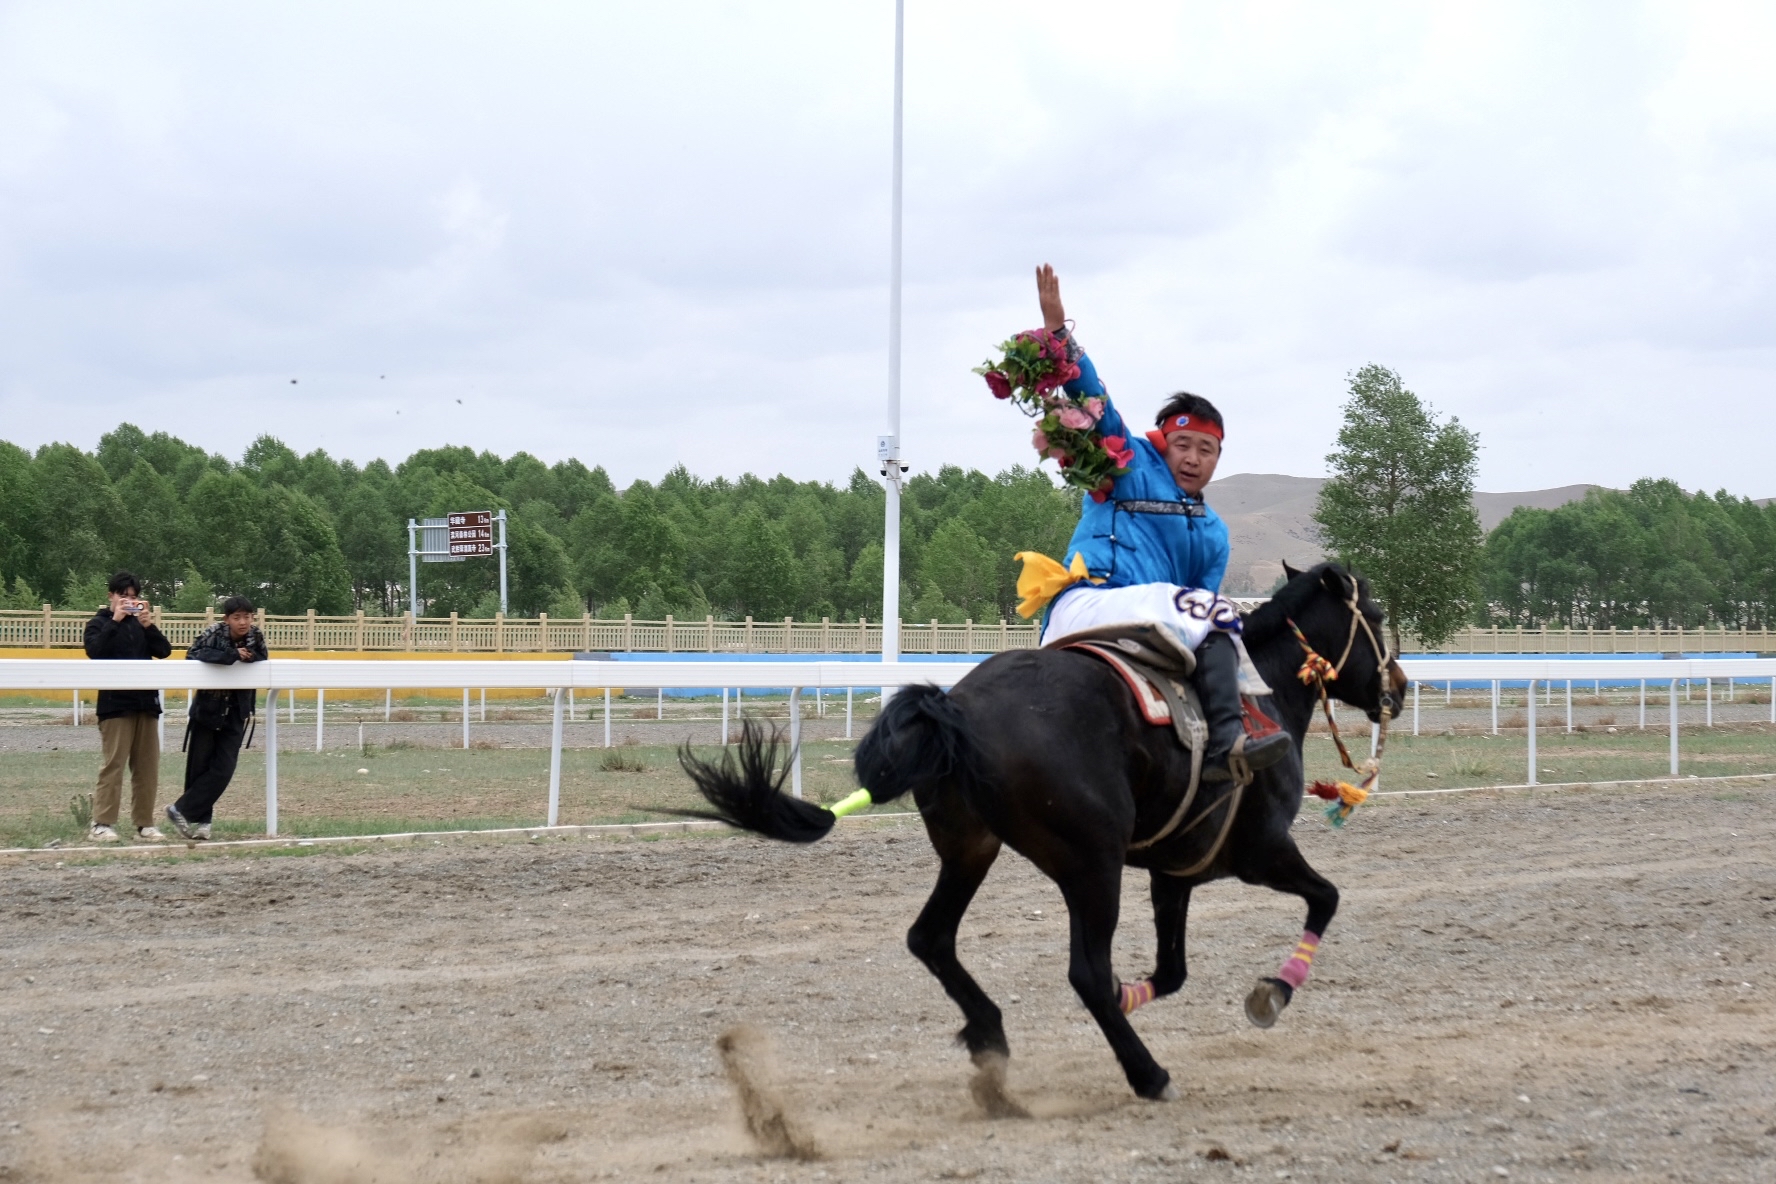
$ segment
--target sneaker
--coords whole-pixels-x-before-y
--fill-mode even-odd
[[[211,824],[207,823],[195,825],[188,837],[198,840],[204,840],[206,841],[211,839]]]
[[[195,827],[177,810],[175,805],[169,804],[165,810],[166,817],[180,834],[187,839],[195,838]]]
[[[138,839],[144,841],[165,841],[166,835],[155,826],[150,826],[138,828],[137,833]]]
[[[118,842],[120,837],[112,826],[104,824],[93,824],[88,833],[88,841],[101,843]]]

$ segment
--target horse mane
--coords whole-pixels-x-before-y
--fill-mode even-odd
[[[1245,617],[1242,631],[1249,644],[1262,644],[1288,629],[1289,619],[1302,615],[1313,598],[1323,593],[1322,575],[1330,569],[1344,578],[1349,578],[1349,572],[1336,562],[1325,561],[1295,575],[1266,602]]]

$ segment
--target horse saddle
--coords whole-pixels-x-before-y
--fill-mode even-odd
[[[1146,723],[1156,726],[1171,725],[1184,747],[1193,753],[1193,768],[1199,762],[1208,730],[1196,692],[1188,680],[1195,671],[1195,655],[1176,641],[1172,634],[1155,623],[1135,621],[1105,625],[1067,635],[1050,643],[1050,647],[1083,651],[1107,663],[1128,686]]]
[[[1182,745],[1193,754],[1192,780],[1199,770],[1207,728],[1197,693],[1189,680],[1194,671],[1195,657],[1166,630],[1153,622],[1128,622],[1111,624],[1070,634],[1051,642],[1047,648],[1077,649],[1105,661],[1127,684],[1146,723],[1155,726],[1171,725]],[[1242,722],[1249,737],[1260,738],[1280,729],[1255,701],[1255,696],[1271,693],[1255,670],[1248,670],[1250,659],[1242,656],[1241,683]]]
[[[1169,631],[1152,622],[1126,622],[1101,626],[1057,638],[1044,648],[1073,649],[1092,655],[1108,664],[1127,684],[1145,721],[1152,726],[1170,725],[1190,756],[1190,775],[1183,796],[1168,822],[1149,838],[1129,844],[1132,850],[1150,847],[1178,831],[1198,793],[1207,741],[1207,726],[1198,695],[1189,680],[1195,669],[1195,654],[1178,643]],[[1233,785],[1221,831],[1200,861],[1185,869],[1167,869],[1170,875],[1194,875],[1211,862],[1225,840],[1247,782],[1243,778]],[[1242,669],[1242,718],[1248,735],[1256,737],[1280,730],[1248,693],[1247,672]],[[1183,831],[1194,830],[1220,802],[1210,803]],[[1253,669],[1249,678],[1266,694],[1270,691]]]

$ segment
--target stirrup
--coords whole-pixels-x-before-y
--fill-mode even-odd
[[[1268,768],[1282,760],[1291,745],[1285,733],[1279,732],[1272,735],[1282,737],[1286,743],[1279,744],[1271,737],[1259,738],[1256,764],[1247,753],[1248,740],[1255,739],[1242,732],[1224,761],[1204,765],[1203,780],[1216,782],[1230,780],[1238,784],[1247,784],[1253,779],[1254,771]]]

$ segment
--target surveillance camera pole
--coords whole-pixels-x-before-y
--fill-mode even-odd
[[[901,478],[907,467],[901,463],[900,424],[903,150],[904,0],[896,0],[891,221],[891,277],[890,281],[887,434],[878,438],[878,458],[887,481],[885,510],[882,662],[898,662],[900,654],[900,508]],[[892,691],[883,688],[883,704]]]

